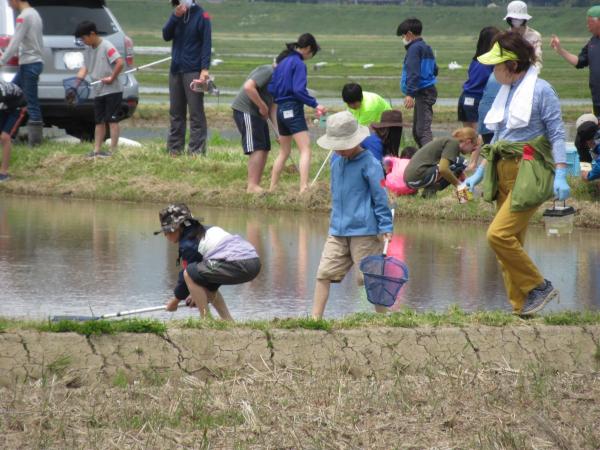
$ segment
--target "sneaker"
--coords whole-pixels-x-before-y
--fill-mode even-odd
[[[112,156],[112,153],[104,151],[96,152],[92,151],[85,156],[88,158],[104,158]]]
[[[4,182],[10,180],[10,175],[8,174],[0,174],[0,182]]]
[[[559,295],[559,291],[555,288],[549,280],[544,280],[544,283],[530,291],[525,301],[525,303],[520,313],[521,316],[533,315],[543,309],[545,305]]]

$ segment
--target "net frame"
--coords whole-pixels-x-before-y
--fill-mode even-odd
[[[400,290],[408,280],[409,274],[407,266],[401,261],[394,257],[381,255],[372,255],[362,259],[359,266],[364,278],[364,283],[368,301],[375,305],[390,307],[395,303]]]
[[[63,85],[65,92],[65,98],[67,102],[72,105],[78,105],[82,103],[89,98],[90,92],[90,84],[87,80],[81,79],[77,77],[70,77],[63,80]]]

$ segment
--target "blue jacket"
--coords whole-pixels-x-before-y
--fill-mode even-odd
[[[401,89],[404,94],[414,97],[418,91],[435,85],[438,69],[433,52],[430,46],[425,43],[422,38],[417,38],[406,46],[406,52],[401,79]]]
[[[490,65],[484,65],[480,63],[475,59],[470,64],[468,70],[468,77],[463,86],[463,92],[469,96],[474,98],[481,99],[487,82],[493,70],[494,66]]]
[[[496,80],[494,75],[491,73],[484,89],[483,94],[478,107],[478,134],[489,134],[494,132],[487,129],[484,123],[485,117],[489,111],[501,86],[501,84]]]
[[[172,14],[163,28],[163,39],[166,41],[173,41],[172,46],[172,57],[170,70],[172,74],[179,73],[199,72],[202,70],[210,68],[211,56],[211,27],[210,16],[199,5],[193,4],[187,13],[182,18]]]
[[[272,78],[268,86],[268,90],[274,98],[275,103],[280,104],[289,101],[297,101],[308,106],[315,108],[318,104],[315,98],[310,95],[307,90],[307,70],[300,53],[294,51],[286,57],[278,64],[273,73]]]
[[[392,232],[392,223],[391,212],[388,206],[388,200],[387,193],[380,183],[384,178],[383,169],[370,152],[364,150],[351,159],[339,158],[333,163],[331,170],[331,185],[332,207],[329,231],[329,235],[342,237],[357,236],[370,236],[385,233]]]
[[[375,134],[371,134],[362,141],[360,145],[364,150],[368,150],[374,157],[379,163],[382,163],[383,153],[383,143],[379,137],[379,136]],[[334,153],[331,158],[330,165],[331,166],[333,165],[334,161],[342,157]]]
[[[183,273],[189,264],[201,262],[203,257],[198,251],[199,240],[197,236],[199,230],[198,225],[193,225],[188,227],[183,228],[179,243],[178,263],[181,263],[182,269],[179,273],[177,283],[173,292],[175,297],[181,300],[186,299],[190,294],[184,279]]]

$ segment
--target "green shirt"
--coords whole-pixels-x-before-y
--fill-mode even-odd
[[[438,165],[441,159],[445,158],[453,163],[460,154],[459,141],[452,138],[437,138],[422,147],[414,154],[406,168],[404,174],[405,181],[410,182],[415,182],[421,180],[427,173],[430,168]]]
[[[363,91],[363,99],[359,109],[354,109],[348,108],[360,125],[364,125],[367,126],[374,122],[379,122],[381,118],[381,115],[384,111],[393,109],[387,101],[377,94]]]

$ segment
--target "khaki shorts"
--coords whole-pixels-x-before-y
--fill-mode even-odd
[[[340,282],[355,263],[356,267],[358,285],[362,285],[364,282],[362,274],[358,268],[360,261],[367,256],[382,254],[383,248],[383,244],[377,236],[360,236],[344,237],[328,236],[322,254],[317,273],[317,279],[322,280],[328,280],[332,282]]]

